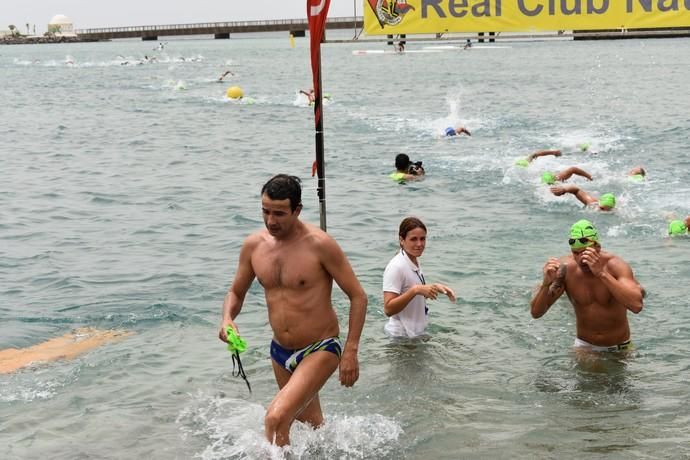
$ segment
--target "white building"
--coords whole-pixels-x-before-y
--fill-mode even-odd
[[[59,37],[75,37],[74,26],[72,22],[69,18],[64,15],[59,14],[54,16],[51,20],[48,25],[48,31],[53,33]]]

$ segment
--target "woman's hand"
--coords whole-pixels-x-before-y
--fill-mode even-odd
[[[416,285],[417,295],[421,295],[429,299],[435,300],[439,294],[443,294],[447,295],[450,300],[454,302],[456,301],[455,294],[452,289],[442,284],[438,283],[432,283],[434,284]]]

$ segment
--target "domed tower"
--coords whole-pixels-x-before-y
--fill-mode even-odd
[[[48,31],[59,37],[75,37],[74,26],[72,21],[68,17],[64,15],[59,14],[54,16],[51,20],[48,25]]]

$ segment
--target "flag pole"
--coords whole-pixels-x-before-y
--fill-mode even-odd
[[[326,183],[325,170],[324,147],[323,118],[323,112],[322,108],[323,104],[321,85],[321,60],[319,51],[318,66],[318,86],[315,90],[315,103],[314,108],[316,124],[315,125],[315,141],[317,172],[317,194],[319,199],[320,221],[320,227],[324,232],[327,231],[326,212],[326,200],[325,193]]]
[[[327,231],[325,187],[326,183],[325,174],[323,119],[323,105],[321,71],[321,44],[323,40],[330,0],[307,0],[307,11],[310,35],[311,64],[313,80],[315,127],[315,158],[317,177],[317,193],[319,201],[320,219],[320,226],[323,231]]]

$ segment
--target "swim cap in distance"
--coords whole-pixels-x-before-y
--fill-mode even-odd
[[[688,232],[688,229],[683,221],[679,220],[674,220],[669,223],[668,230],[668,234],[671,236],[675,236],[685,234]]]
[[[528,167],[529,163],[530,162],[526,159],[524,158],[520,158],[515,161],[515,165],[522,167]]]
[[[546,184],[551,185],[555,183],[556,179],[555,175],[550,172],[547,171],[542,174],[541,179],[542,183]]]
[[[599,200],[599,205],[602,207],[614,208],[616,204],[616,200],[615,197],[612,193],[606,193],[601,196]]]
[[[586,238],[592,242],[598,242],[598,231],[591,222],[585,219],[582,219],[572,225],[570,232],[570,237],[569,241],[571,248],[577,249],[591,246],[591,243],[578,241],[582,238]]]
[[[636,174],[629,176],[631,180],[635,181],[640,182],[645,180],[645,176],[641,174]]]
[[[445,135],[448,136],[455,136],[456,134],[456,130],[452,127],[447,127],[445,130]]]

